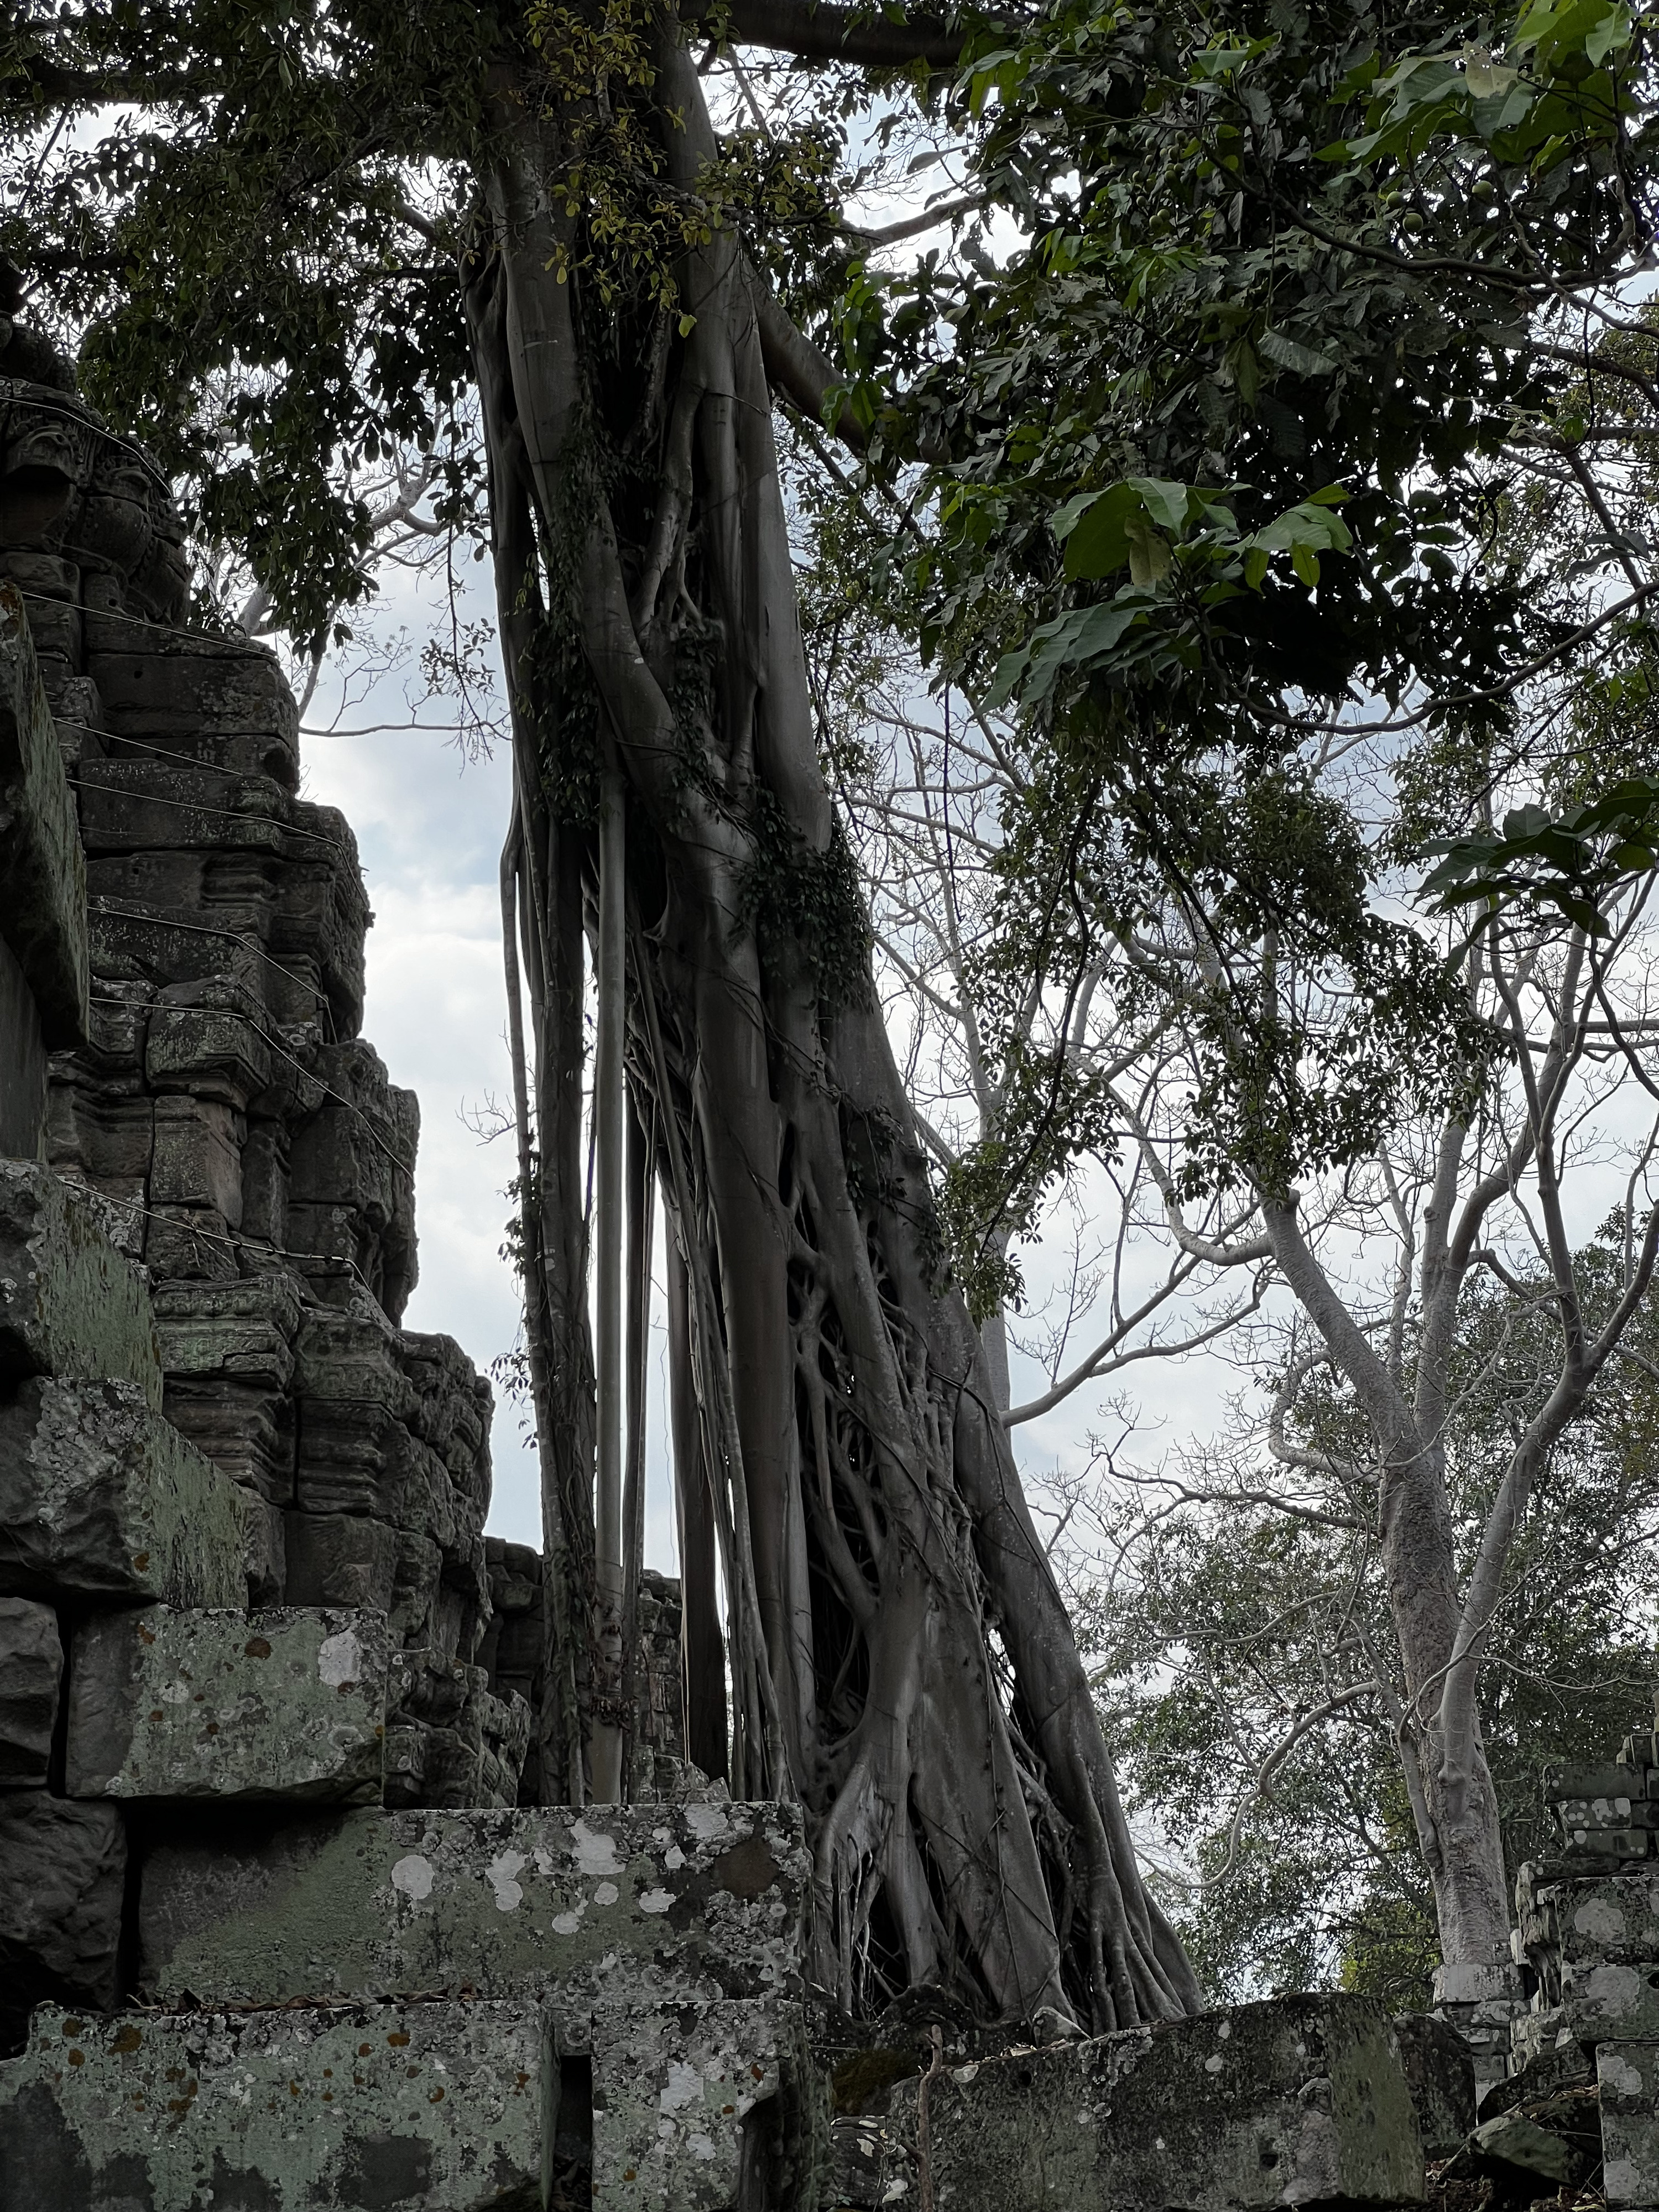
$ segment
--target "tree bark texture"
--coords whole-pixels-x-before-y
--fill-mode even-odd
[[[501,586],[526,851],[557,856],[526,889],[552,974],[565,947],[556,917],[573,866],[595,901],[599,817],[577,799],[582,751],[619,769],[628,803],[629,1081],[650,1126],[670,1235],[671,1407],[684,1572],[691,1747],[713,1763],[720,1664],[713,1569],[716,1552],[726,1595],[732,1791],[801,1802],[815,1856],[818,1977],[851,2009],[877,2008],[908,1984],[950,1984],[987,2014],[1032,2021],[1045,2009],[1100,2030],[1198,2008],[1194,1975],[1140,1878],[1073,1631],[1024,1499],[979,1334],[944,1270],[922,1150],[871,986],[867,933],[816,754],[752,273],[729,232],[683,255],[677,304],[605,302],[581,277],[579,221],[558,191],[571,118],[504,70],[495,80],[486,236],[467,269],[501,556],[503,514],[532,519],[535,619],[561,646],[514,640],[529,570]],[[544,993],[555,1069],[538,1073],[548,1389],[574,1341],[568,1297],[580,1258],[560,1022]],[[659,136],[669,184],[690,195],[714,147],[696,74],[669,26],[658,52],[654,106],[682,118]],[[566,1441],[548,1492],[572,1523]]]

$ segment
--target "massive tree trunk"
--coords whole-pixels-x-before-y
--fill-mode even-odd
[[[986,2013],[1030,2021],[1045,2010],[1102,2029],[1197,2008],[1193,1973],[1139,1877],[1073,1629],[1024,1503],[977,1333],[945,1272],[922,1152],[873,995],[863,911],[816,755],[751,272],[729,231],[683,255],[675,302],[606,300],[583,276],[584,228],[556,185],[591,115],[501,70],[491,88],[495,158],[467,284],[490,460],[520,799],[513,899],[550,979],[569,980],[568,925],[578,879],[594,913],[599,777],[619,771],[628,793],[629,1079],[651,1131],[672,1239],[672,1405],[691,1666],[715,1676],[714,1554],[727,1593],[732,1790],[800,1801],[816,1859],[820,1978],[851,2008],[874,2007],[906,1984],[949,1983]],[[585,1527],[574,1459],[591,1448],[592,1428],[560,1435],[557,1396],[586,1385],[573,1288],[583,1264],[570,1127],[569,1008],[548,981],[538,1044],[538,1204],[525,1211],[553,1291],[528,1293],[544,1414],[550,1545],[577,1546],[553,1653],[562,1686],[548,1768],[572,1792]],[[714,149],[698,80],[670,23],[658,47],[650,112],[670,190],[690,195]]]

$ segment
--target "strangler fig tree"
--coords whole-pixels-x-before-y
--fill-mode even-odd
[[[189,489],[199,536],[240,544],[296,636],[319,637],[362,591],[365,522],[352,474],[403,442],[439,454],[448,510],[465,515],[480,442],[512,727],[515,801],[501,874],[519,1071],[527,1337],[552,1569],[543,1790],[556,1801],[615,1787],[623,1765],[615,1568],[638,1516],[639,1437],[617,1401],[643,1261],[617,1259],[627,1188],[664,1195],[694,1751],[725,1765],[715,1566],[727,1594],[732,1788],[801,1802],[817,1867],[821,1978],[852,2008],[915,1984],[945,1984],[984,2014],[1112,2027],[1196,2008],[1194,1978],[1140,1878],[1074,1635],[1026,1507],[975,1326],[945,1266],[922,1152],[873,995],[863,898],[817,759],[772,425],[778,394],[816,415],[834,379],[763,274],[757,224],[834,243],[823,119],[848,105],[942,100],[970,27],[789,4],[690,18],[639,0],[573,6],[198,2],[15,15],[0,49],[0,109],[20,179],[3,240],[82,333],[89,392],[149,439]],[[810,127],[721,143],[704,91],[721,42],[757,40],[827,70]],[[582,1121],[584,992],[598,957],[607,1155],[596,1235],[611,1240],[597,1389],[586,1319],[589,1227]]]

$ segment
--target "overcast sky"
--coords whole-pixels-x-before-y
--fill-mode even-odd
[[[500,1252],[515,1158],[510,1135],[483,1143],[471,1123],[510,1098],[499,929],[498,862],[511,793],[507,752],[466,762],[454,740],[450,702],[418,700],[422,681],[412,655],[438,616],[441,595],[392,574],[371,623],[384,645],[405,630],[412,652],[404,666],[343,693],[339,673],[325,678],[307,713],[301,744],[304,795],[340,806],[355,829],[375,922],[368,934],[365,1033],[398,1083],[416,1091],[422,1115],[416,1188],[421,1277],[404,1319],[408,1328],[453,1334],[483,1373],[519,1340],[518,1282]],[[497,1389],[491,1532],[539,1545],[538,1474],[523,1413]],[[1227,1381],[1218,1362],[1164,1371],[1155,1363],[1135,1374],[1148,1419],[1141,1437],[1149,1455],[1213,1417]],[[1085,1391],[1018,1432],[1019,1457],[1030,1473],[1084,1460],[1103,1393]],[[661,1401],[665,1339],[659,1327],[653,1345],[647,1564],[677,1571]],[[1016,1402],[1045,1387],[1041,1370],[1015,1358]],[[466,576],[471,613],[486,617],[482,568]],[[331,723],[353,732],[413,720],[439,727],[386,728],[371,734],[317,734]],[[1049,1255],[1031,1254],[1027,1277],[1040,1290]]]

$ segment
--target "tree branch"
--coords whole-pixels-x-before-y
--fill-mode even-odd
[[[812,0],[738,0],[726,12],[731,34],[743,43],[766,46],[804,59],[841,60],[870,67],[902,69],[921,61],[935,70],[955,70],[967,38],[965,30],[951,30],[936,15],[903,23],[891,22],[854,7]]]
[[[760,336],[763,358],[769,383],[786,394],[811,422],[822,423],[824,397],[841,380],[828,357],[799,331],[764,283],[750,271],[750,286]],[[835,428],[836,434],[854,451],[862,453],[866,442],[863,430],[854,417],[849,406],[843,404]]]

